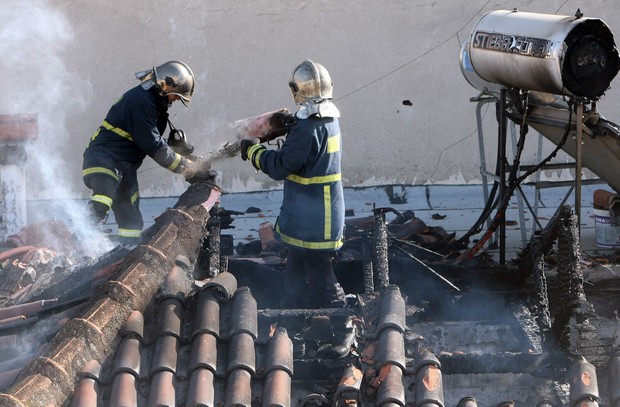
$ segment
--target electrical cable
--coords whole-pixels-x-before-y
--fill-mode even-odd
[[[481,239],[471,248],[459,256],[456,261],[457,263],[465,259],[471,259],[486,243],[498,227],[501,221],[504,221],[504,216],[505,210],[514,191],[527,177],[541,169],[549,161],[556,156],[559,151],[564,145],[570,133],[573,113],[573,107],[569,101],[569,117],[565,132],[561,140],[550,154],[543,160],[510,183],[506,192],[502,198],[501,205],[496,212],[491,224]],[[527,110],[524,114],[526,116]]]
[[[482,11],[490,2],[490,0],[487,0],[481,8],[465,23],[461,26],[462,27],[449,37],[435,46],[403,64],[387,73],[338,98],[334,99],[335,102],[343,100],[351,95],[360,91],[376,83],[402,69],[416,61],[431,53],[445,44],[452,39],[456,37],[458,42],[458,33],[464,29],[475,17],[479,15]]]
[[[557,14],[558,13],[560,9],[562,9],[564,5],[569,1],[567,0],[566,0],[555,10],[557,11],[553,14]]]
[[[467,244],[471,236],[480,232],[481,231],[485,221],[489,218],[492,212],[498,205],[499,201],[495,199],[499,186],[499,182],[494,179],[493,185],[485,203],[485,205],[479,217],[467,233],[457,240],[460,244]],[[501,153],[499,149],[499,143],[498,145],[495,172],[496,176],[499,172],[500,166]],[[484,114],[482,118],[484,119]]]

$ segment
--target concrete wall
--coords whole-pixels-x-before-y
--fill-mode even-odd
[[[620,30],[620,3],[613,0],[516,0],[512,1],[452,0],[406,0],[372,1],[368,0],[308,1],[260,0],[239,2],[228,0],[107,1],[65,0],[4,0],[1,12],[0,47],[2,51],[0,113],[38,113],[39,137],[29,150],[27,173],[30,199],[90,196],[80,179],[83,148],[113,102],[127,89],[138,84],[133,73],[174,58],[189,63],[197,78],[196,93],[188,109],[177,103],[170,111],[174,126],[185,130],[200,154],[215,150],[232,137],[230,126],[233,121],[283,107],[294,108],[287,82],[292,69],[306,57],[327,66],[335,84],[335,102],[342,112],[341,125],[344,139],[343,174],[346,186],[432,183],[457,184],[481,182],[474,105],[469,99],[479,93],[466,82],[459,69],[459,50],[476,21],[489,10],[518,8],[523,11],[571,15],[579,8],[589,17],[601,18],[615,31]],[[219,162],[216,167],[223,172],[223,187],[229,192],[276,188],[280,186],[263,174],[255,174],[250,165],[237,158]],[[162,169],[147,157],[139,173],[143,196],[167,196],[180,194],[187,186],[181,177]],[[620,94],[614,85],[598,105],[603,115],[612,121],[619,121]],[[497,131],[493,107],[485,111],[486,148],[492,161]],[[563,175],[548,173],[548,179]]]

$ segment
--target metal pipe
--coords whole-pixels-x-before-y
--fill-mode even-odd
[[[578,101],[577,105],[576,124],[576,155],[575,178],[575,211],[577,218],[577,228],[580,233],[581,207],[582,164],[583,119],[584,108],[583,101]]]
[[[506,109],[507,105],[506,103],[507,93],[505,87],[500,90],[499,110],[500,108],[498,128],[498,148],[499,152],[498,156],[499,164],[499,191],[500,201],[505,200],[506,188],[506,136],[507,130]],[[500,265],[505,265],[506,226],[505,222],[504,213],[502,216],[499,227],[499,243]],[[499,207],[498,210],[504,210],[504,207]]]
[[[474,101],[477,101],[476,110],[477,132],[479,145],[480,167],[480,171],[482,178],[483,195],[486,203],[489,199],[488,182],[488,172],[486,164],[486,156],[484,143],[483,130],[482,116],[481,112],[482,106],[488,103],[497,102],[497,98],[493,96],[489,97],[479,97]],[[490,219],[487,219],[487,227],[490,227]]]

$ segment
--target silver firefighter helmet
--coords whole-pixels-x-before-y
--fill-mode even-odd
[[[293,70],[289,83],[294,99],[296,103],[301,103],[310,101],[318,103],[324,100],[328,100],[332,98],[333,88],[333,84],[328,71],[322,65],[306,59]]]
[[[136,73],[136,78],[140,80],[144,89],[148,89],[155,86],[160,95],[164,96],[169,95],[177,95],[185,106],[189,104],[194,93],[195,78],[189,66],[180,61],[169,61],[149,70],[143,71]]]

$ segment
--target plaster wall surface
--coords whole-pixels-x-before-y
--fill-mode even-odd
[[[86,198],[91,193],[81,182],[82,151],[109,108],[124,91],[138,84],[133,73],[176,58],[189,64],[197,78],[196,93],[188,109],[177,103],[170,109],[170,118],[176,127],[186,131],[198,154],[207,154],[232,139],[231,125],[233,121],[283,107],[295,109],[287,83],[292,69],[306,57],[327,66],[334,81],[334,101],[342,112],[343,156],[343,179],[346,187],[394,184],[476,184],[481,182],[474,103],[469,100],[480,93],[466,82],[459,69],[459,51],[475,23],[487,12],[501,8],[552,14],[573,15],[579,7],[585,16],[603,19],[614,32],[620,30],[620,3],[610,0],[528,0],[468,0],[310,1],[256,0],[243,2],[226,0],[157,0],[146,2],[66,0],[4,0],[0,13],[3,24],[0,34],[2,57],[3,96],[0,101],[0,113],[37,113],[40,127],[37,140],[29,146],[27,166],[28,199]],[[254,170],[250,164],[237,158],[218,161],[215,167],[223,172],[223,188],[228,192],[280,189],[281,184]],[[139,172],[142,197],[162,197],[178,195],[188,187],[183,178],[164,169],[147,157]],[[615,81],[597,106],[608,120],[619,121],[620,94]],[[490,104],[484,111],[486,149],[491,153],[487,167],[492,169],[497,135],[494,106]],[[532,163],[538,139],[533,130],[524,157]],[[550,179],[566,177],[563,172],[547,172],[544,177]],[[543,149],[546,153],[554,147],[545,139]]]

